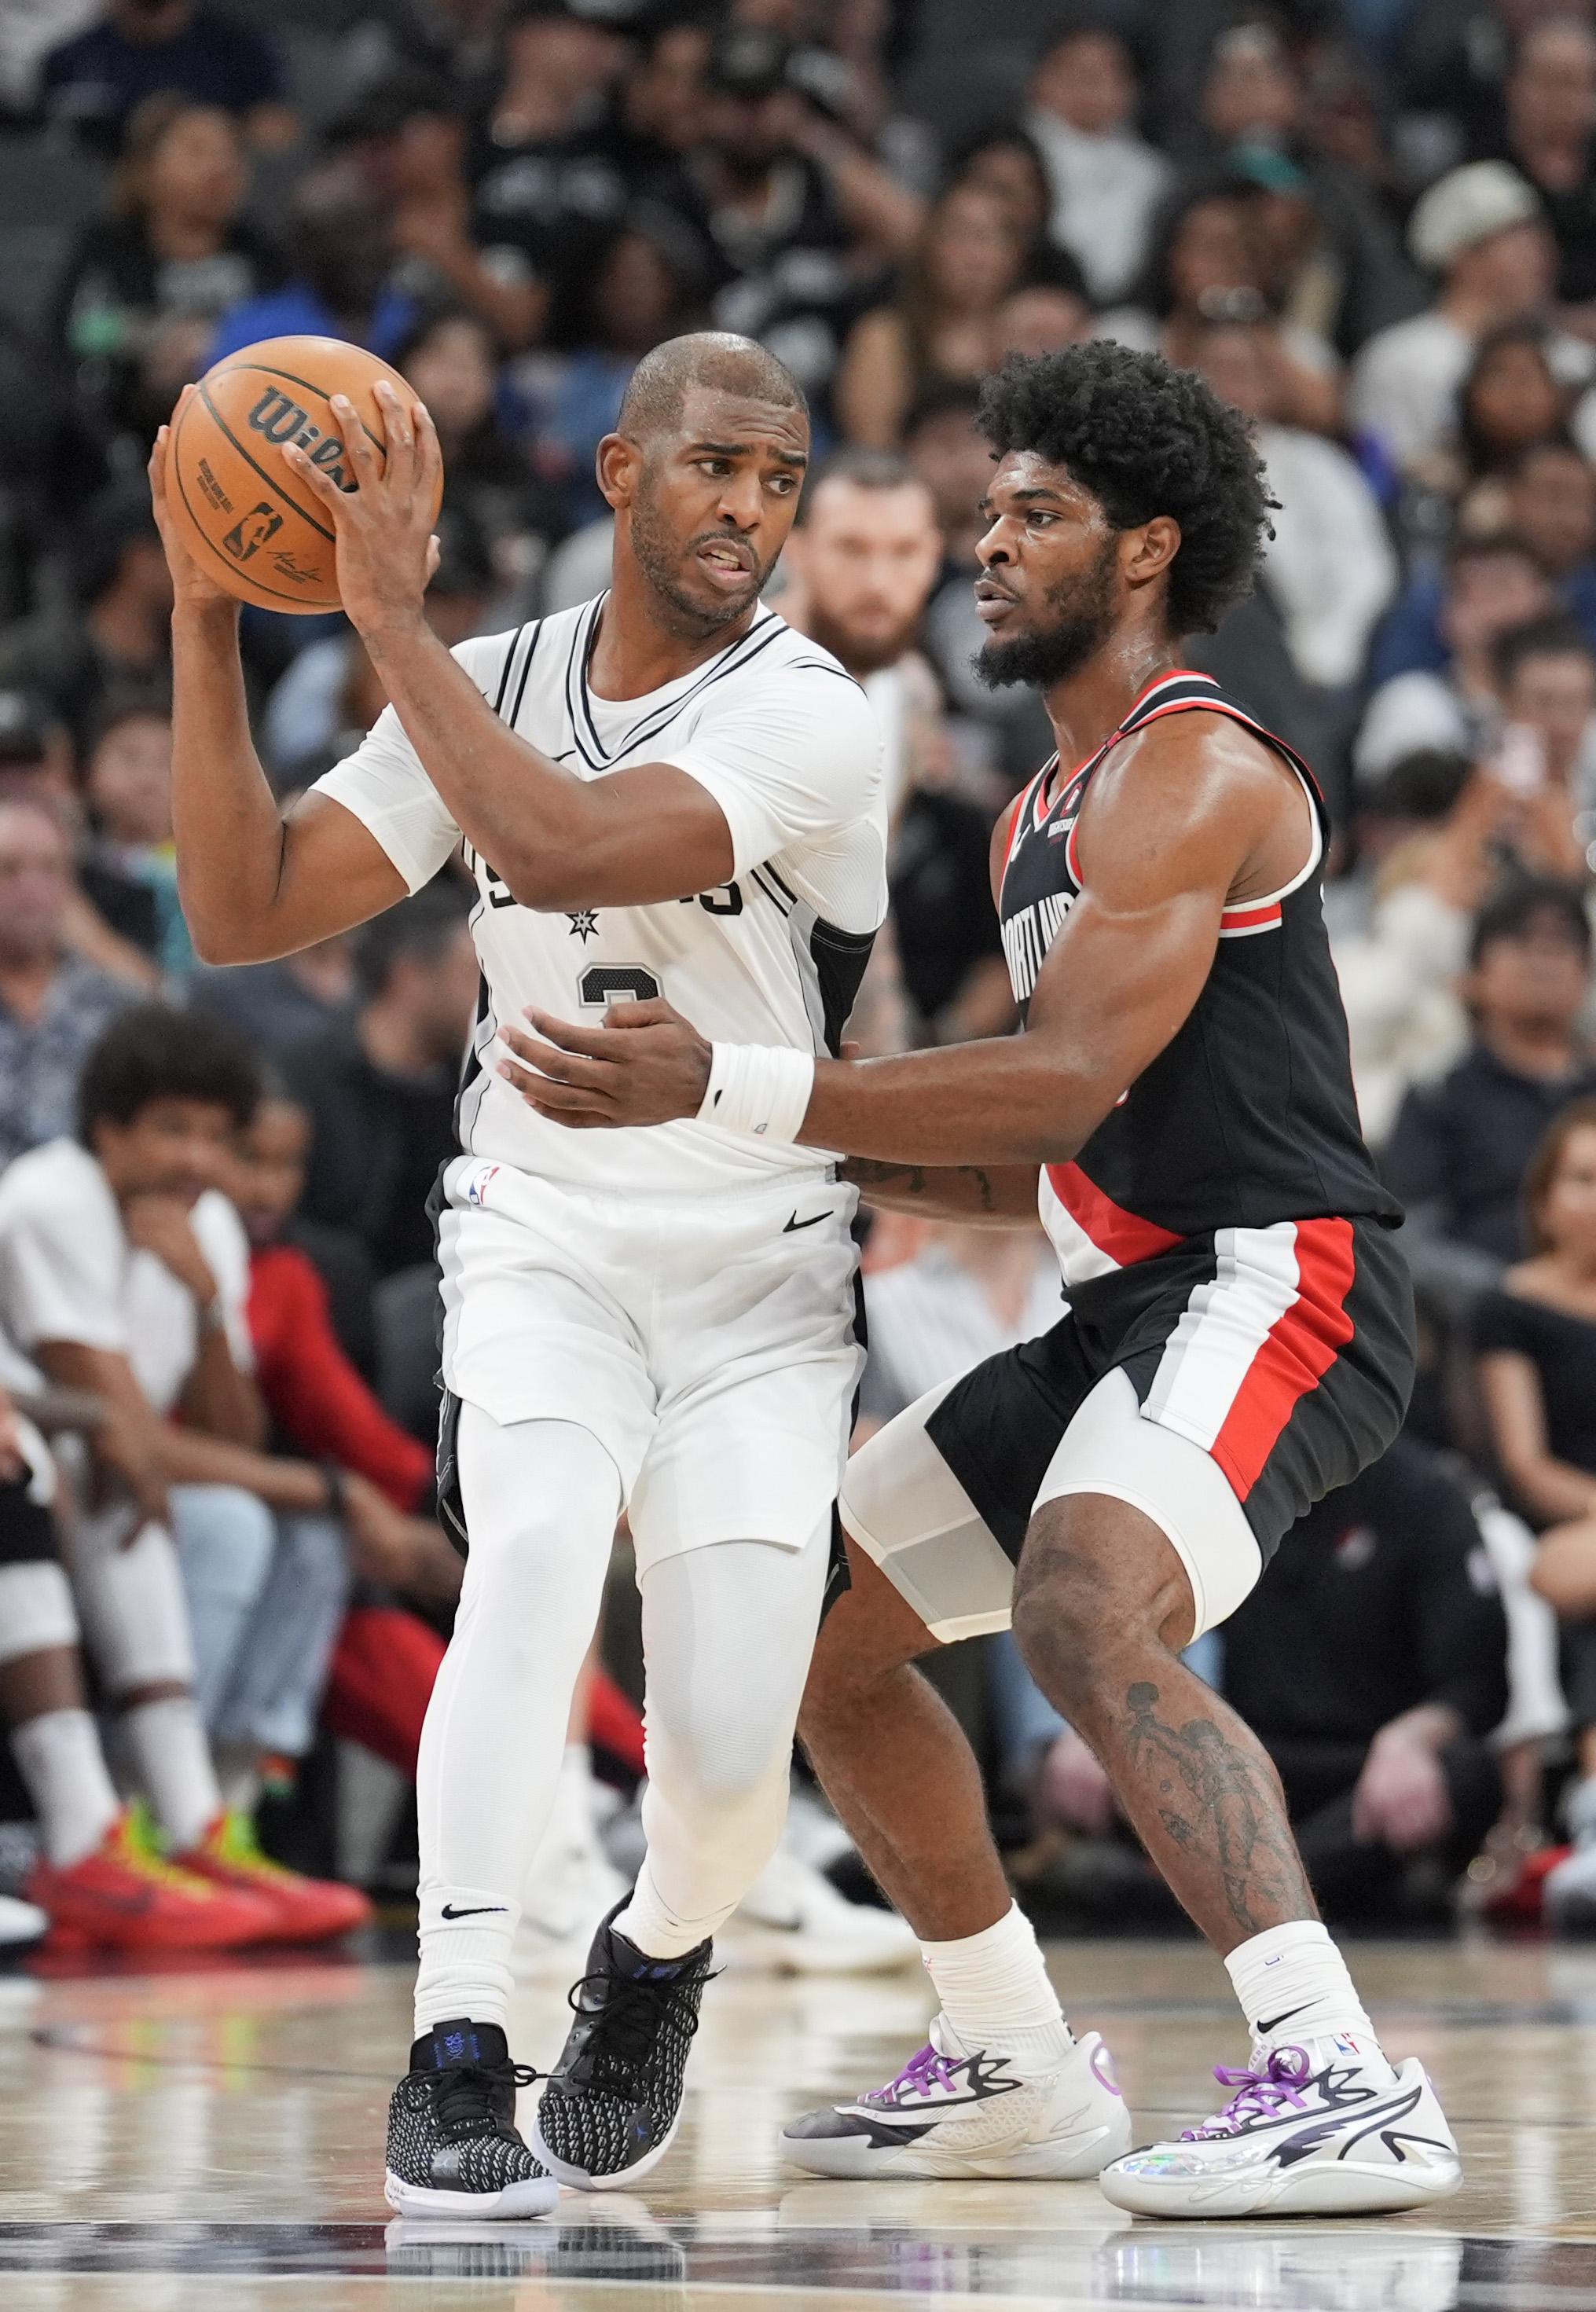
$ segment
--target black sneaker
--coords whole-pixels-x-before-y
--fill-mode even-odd
[[[394,2089],[390,2106],[385,2194],[388,2203],[403,2215],[519,2219],[546,2215],[558,2203],[559,2185],[533,2156],[515,2126],[515,2092],[538,2076],[531,2068],[511,2063],[504,2033],[498,2026],[463,2019],[439,2024],[412,2045],[410,2070]]]
[[[610,1924],[630,1899],[629,1894],[600,1923],[590,1953],[590,1967],[569,1996],[576,2018],[556,2070],[549,2075],[539,2102],[533,2138],[539,2159],[558,2180],[593,2191],[636,2184],[663,2158],[679,2124],[686,2062],[713,1953],[708,1940],[677,1959],[651,1958]]]

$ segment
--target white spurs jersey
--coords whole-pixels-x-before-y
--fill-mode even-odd
[[[612,702],[594,696],[586,674],[605,597],[503,635],[464,642],[453,653],[506,724],[577,777],[595,780],[624,766],[666,761],[691,774],[720,804],[732,836],[733,879],[713,891],[655,905],[543,913],[519,906],[490,862],[463,846],[479,896],[470,920],[482,970],[481,995],[456,1117],[465,1152],[574,1186],[645,1194],[699,1193],[824,1168],[826,1154],[686,1121],[655,1128],[574,1132],[539,1118],[495,1072],[497,1025],[518,1022],[529,1004],[563,1020],[598,1025],[613,1001],[663,994],[707,1038],[835,1053],[886,905],[886,830],[878,723],[864,692],[829,653],[763,608],[746,635],[691,672],[641,697]],[[462,836],[390,706],[355,752],[316,784],[366,825],[414,892],[437,873]]]

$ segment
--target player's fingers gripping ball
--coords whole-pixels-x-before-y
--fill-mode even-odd
[[[335,512],[312,477],[345,492],[357,490],[364,476],[381,475],[390,464],[389,420],[375,388],[388,383],[407,414],[416,397],[396,370],[362,348],[333,338],[303,336],[262,341],[216,363],[181,403],[168,442],[168,500],[171,515],[204,574],[232,595],[262,608],[305,615],[340,608],[336,560]],[[442,499],[443,469],[434,460],[425,526],[434,526]],[[408,438],[391,451],[419,475],[417,443]],[[293,447],[303,455],[303,468],[285,453]],[[343,398],[348,409],[334,408],[334,396]]]

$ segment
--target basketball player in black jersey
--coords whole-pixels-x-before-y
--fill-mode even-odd
[[[769,1130],[842,1152],[873,1200],[933,1216],[997,1220],[1039,1203],[1062,1265],[1068,1310],[1052,1331],[921,1399],[855,1457],[843,1493],[855,1582],[822,1634],[802,1722],[816,1768],[880,1879],[919,1932],[943,2001],[930,2044],[889,2087],[789,2124],[783,2146],[799,2164],[833,2175],[1076,2175],[1097,2172],[1114,2203],[1144,2213],[1211,2217],[1395,2210],[1447,2195],[1460,2180],[1456,2149],[1420,2062],[1390,2065],[1313,1902],[1270,1762],[1244,1725],[1179,1660],[1182,1649],[1240,1603],[1288,1524],[1385,1449],[1400,1426],[1412,1374],[1410,1291],[1390,1231],[1399,1216],[1363,1147],[1319,892],[1327,812],[1305,765],[1179,653],[1251,585],[1270,504],[1249,434],[1197,377],[1111,343],[1009,364],[986,389],[981,419],[995,456],[977,591],[989,638],[978,663],[987,681],[1040,687],[1058,747],[995,831],[994,882],[1023,1033],[890,1060],[817,1062],[803,1113],[771,1082]],[[1095,1750],[1148,1852],[1227,1965],[1254,2043],[1223,2110],[1178,2140],[1132,2151],[1104,2048],[1070,2037],[987,1836],[973,1759],[912,1660],[935,1644],[1009,1621],[1041,1688]],[[587,1032],[534,1017],[516,1081],[539,1111],[581,1128],[706,1114],[730,1063],[662,1002]],[[763,1064],[739,1047],[743,1097]]]

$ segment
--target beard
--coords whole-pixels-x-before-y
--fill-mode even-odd
[[[1094,656],[1107,640],[1114,625],[1113,575],[1118,541],[1110,538],[1085,573],[1043,592],[1044,609],[1055,615],[1053,623],[1011,641],[989,640],[970,661],[978,681],[991,690],[1021,685],[1044,689],[1074,675]]]
[[[680,578],[683,547],[662,521],[654,491],[645,477],[630,511],[630,541],[636,562],[648,583],[673,614],[682,631],[698,638],[742,618],[755,604],[769,575],[770,564],[754,568],[747,592],[720,600],[705,600],[688,593]],[[688,552],[720,533],[710,531],[688,542]]]
[[[844,625],[833,619],[812,600],[808,612],[806,629],[811,639],[831,653],[848,672],[858,680],[899,662],[911,645],[919,623],[918,616],[902,623],[888,635],[861,639]]]

